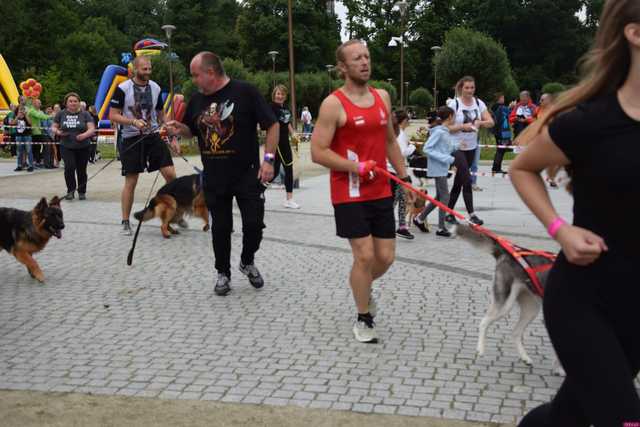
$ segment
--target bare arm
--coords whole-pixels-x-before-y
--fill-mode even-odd
[[[273,154],[276,150],[278,144],[279,138],[279,125],[277,121],[267,129],[266,139],[265,144],[265,152]]]
[[[134,126],[139,129],[145,128],[146,124],[144,120],[138,119],[132,119],[127,117],[123,115],[121,110],[113,107],[111,107],[109,111],[109,120],[114,123],[116,123],[125,126]]]
[[[476,121],[476,123],[479,127],[490,128],[494,127],[495,124],[493,119],[491,115],[488,110],[486,110],[482,113],[481,118],[481,120]]]
[[[540,175],[541,171],[550,166],[566,166],[571,162],[552,140],[546,126],[540,134],[533,138],[529,144],[527,150],[520,154],[511,165],[509,172],[513,185],[524,202],[546,228],[559,216],[552,204],[544,183]],[[602,251],[606,251],[607,247],[602,238],[587,230],[566,224],[560,227],[555,237],[561,245],[566,256],[569,261],[578,265],[588,265],[597,259]]]
[[[59,124],[55,122],[53,122],[52,125],[52,130],[53,134],[58,136],[62,135],[62,133],[59,128]]]
[[[92,122],[88,122],[87,125],[87,130],[81,134],[77,136],[77,141],[82,141],[93,136],[95,133],[96,127],[95,129],[95,124]]]
[[[331,170],[338,171],[358,173],[358,163],[344,158],[335,153],[330,147],[337,128],[346,121],[346,115],[338,99],[334,96],[329,96],[322,102],[314,130],[311,139],[311,156],[313,162],[326,167]]]
[[[566,166],[569,161],[562,151],[553,143],[546,127],[543,131],[531,141],[526,151],[518,155],[510,166],[509,173],[514,187],[524,202],[546,228],[558,215],[552,204],[540,173],[546,168],[553,165]]]
[[[408,176],[403,155],[397,142],[392,120],[389,118],[387,125],[386,151],[389,161],[400,178],[404,178]],[[390,98],[387,92],[383,90],[378,90],[378,92],[381,96],[389,113],[391,112],[391,105]],[[384,167],[383,165],[379,165],[380,167]]]
[[[267,153],[274,154],[279,140],[279,124],[276,120],[267,130],[265,146],[265,154]],[[263,161],[260,167],[258,174],[258,178],[262,183],[266,184],[272,180],[274,175],[274,168],[272,164],[266,161]]]

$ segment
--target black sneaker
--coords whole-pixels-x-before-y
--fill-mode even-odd
[[[445,229],[440,229],[435,232],[436,236],[445,237],[451,237],[451,232]]]
[[[257,289],[264,287],[264,281],[260,273],[254,264],[243,265],[240,261],[239,268],[240,272],[247,276],[252,286]]]
[[[74,199],[75,197],[74,192],[68,192],[63,198],[64,200],[68,200],[69,201]]]
[[[33,172],[34,170],[34,168],[32,167],[28,167],[27,170],[29,172]]]
[[[23,168],[21,167],[16,167],[14,170],[14,172],[18,172],[23,170]]]
[[[218,273],[218,276],[216,284],[214,288],[214,292],[219,296],[224,296],[228,294],[231,290],[230,283],[230,277],[222,273]]]
[[[449,214],[445,216],[445,221],[452,224],[459,224],[459,223],[453,214]]]
[[[469,221],[476,225],[481,226],[485,223],[473,213],[469,218]]]
[[[86,193],[79,193],[79,200],[86,200]]]
[[[416,218],[413,219],[413,223],[421,232],[425,233],[429,233],[430,231],[426,222],[418,222],[420,221]]]
[[[402,228],[396,231],[397,236],[410,240],[414,239],[414,235],[410,233],[408,229]]]
[[[122,229],[121,234],[127,236],[132,236],[133,233],[131,228],[129,220],[122,220],[121,225],[122,225]]]

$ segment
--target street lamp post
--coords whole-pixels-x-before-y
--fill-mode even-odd
[[[275,87],[276,82],[275,79],[275,67],[276,57],[279,53],[278,51],[272,50],[273,51],[269,51],[268,54],[271,57],[272,61],[272,72],[273,86]]]
[[[408,3],[405,1],[399,1],[394,4],[394,8],[397,7],[400,12],[401,16],[401,36],[398,38],[393,36],[388,45],[392,47],[400,43],[400,64],[401,68],[400,75],[400,107],[403,108],[404,104],[403,90],[404,82],[404,44],[405,22],[405,17],[408,6]]]
[[[327,70],[329,78],[329,94],[333,93],[332,92],[332,71],[334,70],[335,66],[330,64],[325,65],[325,66]]]
[[[409,102],[409,86],[410,82],[408,81],[406,82],[404,82],[405,88],[406,97],[407,105]]]
[[[434,89],[433,93],[434,103],[434,109],[435,111],[438,107],[438,103],[437,98],[438,100],[437,81],[437,67],[435,61],[435,57],[437,54],[442,48],[441,46],[432,46],[431,49],[433,51],[434,61],[433,60],[434,68]]]
[[[172,64],[173,60],[171,48],[171,38],[173,31],[177,28],[173,25],[168,24],[161,27],[161,28],[165,33],[168,43],[168,51],[169,65],[170,93],[169,91],[171,110],[171,118],[174,119],[175,109],[173,103],[174,99],[173,76],[173,69]]]
[[[293,129],[297,129],[297,114],[296,104],[295,81],[294,59],[293,36],[292,0],[288,0],[288,31],[289,53],[289,65],[290,87],[291,96],[292,120]]]

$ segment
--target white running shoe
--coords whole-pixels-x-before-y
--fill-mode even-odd
[[[377,335],[375,331],[375,324],[368,326],[365,322],[361,321],[356,321],[353,328],[353,332],[356,340],[362,343],[377,343],[378,341]]]
[[[293,209],[300,209],[300,205],[299,205],[292,199],[287,199],[283,202],[283,206],[286,208]]]

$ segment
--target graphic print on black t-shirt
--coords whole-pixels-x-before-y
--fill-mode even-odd
[[[144,120],[147,124],[147,129],[142,129],[143,133],[149,130],[152,122],[152,115],[154,107],[152,97],[152,93],[150,85],[140,86],[133,84],[134,94],[134,100],[135,102],[133,106],[129,106],[129,109],[134,118]]]
[[[227,100],[219,105],[215,102],[211,103],[208,109],[203,112],[197,119],[198,127],[201,137],[200,141],[205,145],[200,147],[203,154],[234,154],[235,150],[227,150],[225,151],[223,147],[235,133],[235,126],[233,114],[234,104]]]
[[[278,117],[278,121],[286,124],[290,123],[291,119],[291,113],[288,109],[283,107],[279,111]]]

